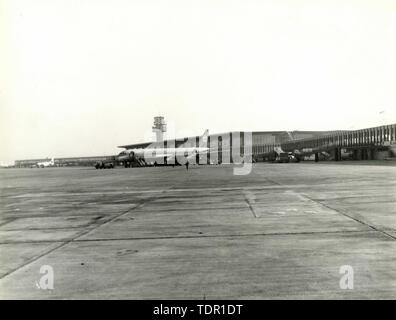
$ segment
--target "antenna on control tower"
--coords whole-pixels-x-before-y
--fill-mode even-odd
[[[166,132],[166,124],[163,116],[157,116],[155,117],[154,118],[154,124],[152,128],[154,130],[152,131],[156,133],[156,141],[158,142],[162,142],[163,140],[163,133]]]

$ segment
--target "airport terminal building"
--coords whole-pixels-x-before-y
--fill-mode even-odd
[[[296,150],[310,149],[317,153],[332,152],[331,160],[342,160],[342,152],[351,154],[350,158],[356,160],[383,159],[396,156],[396,124],[382,126],[357,130],[321,131],[261,131],[249,132],[237,131],[213,134],[208,135],[207,146],[210,150],[207,163],[209,164],[233,162],[232,156],[224,156],[222,152],[229,152],[236,147],[240,146],[240,155],[244,154],[245,146],[244,138],[248,133],[251,138],[251,152],[253,161],[257,162],[269,160],[267,156],[273,152],[275,147],[280,147],[287,152],[292,152]],[[182,145],[186,147],[197,147],[200,143],[200,136],[177,139],[118,146],[123,149],[142,149],[148,147],[178,147]],[[99,161],[117,163],[117,154],[107,156],[75,157],[55,158],[55,166],[93,166]],[[41,161],[45,161],[50,159],[32,159],[30,160],[15,160],[15,168],[31,167]],[[159,132],[164,133],[163,126]],[[237,136],[239,142],[235,142]],[[153,129],[159,130],[154,126]]]
[[[295,139],[299,139],[312,138],[325,135],[329,132],[325,131],[294,131],[290,132],[286,131],[261,131],[259,132],[252,132],[252,149],[253,155],[258,155],[268,149],[268,146],[276,145]],[[241,148],[243,148],[243,140],[244,132],[226,132],[224,133],[210,134],[208,137],[208,147],[215,152],[219,152],[220,160],[222,157],[221,150],[232,148],[232,136],[239,135],[242,137],[241,142]],[[116,155],[112,155],[108,156],[76,157],[71,157],[55,158],[55,162],[56,166],[92,166],[99,161],[116,161]],[[40,159],[15,160],[15,167],[21,168],[26,167],[31,167],[40,162],[50,160],[47,158]],[[200,136],[180,138],[175,141],[176,148],[177,147],[184,143],[186,146],[193,146],[194,144],[198,145],[199,143]],[[145,148],[149,146],[156,146],[157,142],[145,142],[147,143],[124,145],[119,148],[131,149],[134,148]],[[163,141],[165,148],[170,141],[168,140]]]
[[[210,150],[208,157],[208,164],[221,163],[232,163],[232,149],[240,147],[239,154],[243,155],[245,151],[245,139],[246,135],[251,135],[251,147],[250,151],[254,161],[262,161],[266,160],[265,156],[271,153],[275,146],[279,146],[287,142],[294,141],[300,141],[306,139],[313,139],[322,137],[330,134],[334,131],[257,131],[253,132],[239,131],[233,131],[224,133],[210,134],[208,137],[207,146]],[[193,136],[175,140],[167,140],[156,142],[150,142],[138,144],[125,145],[119,146],[120,148],[131,149],[163,147],[165,148],[172,146],[178,147],[182,145],[185,147],[199,147],[201,136]]]
[[[90,157],[63,157],[54,159],[55,165],[59,167],[74,166],[94,166],[95,163],[99,161],[114,161],[116,157],[114,156],[94,156]],[[27,168],[35,166],[39,162],[49,161],[49,158],[44,158],[40,159],[36,159],[16,160],[14,166],[17,168]]]

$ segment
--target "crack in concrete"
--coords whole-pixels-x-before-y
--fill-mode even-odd
[[[396,237],[383,230],[380,229],[369,223],[351,216],[348,212],[333,208],[330,206],[321,202],[320,200],[316,200],[310,197],[305,194],[295,191],[295,189],[292,189],[293,192],[305,198],[326,208],[334,211],[354,221],[366,226],[366,227],[370,228],[375,231],[381,233],[387,237],[392,238],[390,239],[396,240]],[[267,180],[280,186],[284,186],[282,184],[269,178],[265,177]]]
[[[374,230],[370,231],[354,230],[340,230],[336,231],[317,231],[285,232],[263,233],[234,234],[208,235],[174,236],[150,237],[140,237],[118,238],[105,238],[83,239],[73,239],[67,242],[95,242],[118,241],[124,241],[147,240],[161,240],[184,239],[214,238],[240,238],[245,237],[268,236],[277,236],[300,235],[305,235],[328,234],[341,234],[358,233],[377,232]],[[59,241],[38,240],[40,241],[1,242],[0,244],[13,244],[36,243],[50,243],[65,242],[61,240]]]
[[[379,232],[386,236],[386,237],[390,237],[391,239],[396,240],[396,237],[390,234],[384,230],[380,229],[369,223],[365,221],[359,219],[352,216],[346,211],[339,209],[334,208],[328,205],[317,200],[311,198],[304,194],[300,194],[309,200],[327,208],[336,212],[352,220],[372,229],[377,232]]]
[[[90,228],[85,229],[78,233],[73,237],[65,241],[53,241],[56,242],[62,242],[57,246],[45,251],[37,256],[33,257],[22,264],[0,276],[0,280],[5,278],[20,269],[28,265],[49,254],[59,249],[76,240],[80,237],[85,235],[94,230],[104,225],[109,223],[118,218],[138,208],[142,207],[145,203],[152,198],[146,198],[148,199],[143,199],[138,202],[138,204],[119,214],[103,221],[102,223],[94,225]],[[29,242],[32,243],[32,241]]]
[[[9,218],[9,220],[5,221],[2,223],[0,223],[0,227],[4,226],[5,225],[18,219],[19,218]]]
[[[251,198],[251,194],[250,196],[246,191],[244,191],[244,195],[245,201],[247,204],[254,217],[254,218],[258,218],[259,217],[256,212],[253,206],[252,201],[250,198]]]

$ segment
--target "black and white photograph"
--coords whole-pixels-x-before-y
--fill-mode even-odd
[[[396,0],[9,0],[0,1],[0,300],[103,300],[156,301],[144,318],[154,319],[217,316],[236,318],[248,310],[247,300],[394,300],[396,296]],[[194,301],[194,306],[184,307],[181,301]]]

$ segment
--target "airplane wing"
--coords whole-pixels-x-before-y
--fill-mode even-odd
[[[152,154],[148,153],[144,155],[145,160],[154,161],[156,160],[160,160],[167,159],[165,160],[169,161],[175,158],[175,155],[173,154]]]
[[[168,156],[170,155],[162,154],[157,154],[153,155],[148,153],[149,154],[145,154],[145,158],[154,159],[162,159],[170,157]]]
[[[153,143],[150,142],[146,142],[148,143],[143,143],[133,144],[118,146],[118,148],[132,149],[136,149],[145,148],[149,146],[149,145]]]
[[[167,162],[175,161],[176,154],[157,154],[155,155],[147,155],[146,154],[145,159],[151,161],[160,160],[166,159]],[[190,161],[195,158],[197,154],[195,153],[192,154],[184,157],[188,161]],[[181,155],[177,155],[177,156],[182,157]]]

